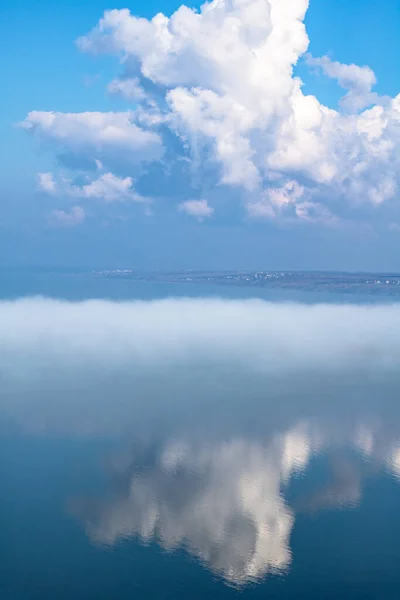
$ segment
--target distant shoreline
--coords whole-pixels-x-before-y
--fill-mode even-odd
[[[400,296],[400,274],[387,274],[324,272],[276,271],[188,271],[166,272],[143,272],[131,270],[100,270],[91,272],[91,276],[112,279],[126,279],[136,281],[171,283],[187,283],[253,287],[274,290],[345,293],[358,294],[366,294],[386,296]]]
[[[61,277],[88,278],[94,280],[112,280],[141,283],[166,284],[194,284],[198,285],[223,286],[229,288],[242,288],[275,292],[297,292],[347,294],[386,298],[400,298],[400,273],[385,273],[310,271],[197,271],[188,270],[170,271],[149,271],[129,269],[88,269],[70,268],[0,267],[1,281],[14,280],[23,281],[32,277]]]

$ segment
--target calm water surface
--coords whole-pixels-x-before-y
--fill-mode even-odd
[[[147,285],[98,288],[106,284],[60,284],[56,278],[3,283],[0,311],[0,511],[1,527],[0,598],[33,600],[80,599],[297,598],[400,598],[400,559],[400,305],[362,306],[347,298],[316,298],[299,296],[246,301],[244,292],[213,290],[191,290],[192,299],[159,300],[168,296],[188,295],[187,290]],[[107,296],[108,301],[81,302]],[[203,298],[225,294],[225,300]],[[47,298],[26,299],[39,293]],[[142,302],[116,302],[137,298]]]

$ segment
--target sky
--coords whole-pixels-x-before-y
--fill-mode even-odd
[[[1,9],[2,82],[0,200],[0,265],[164,269],[320,269],[400,271],[399,149],[400,135],[400,0],[222,0],[206,3],[151,0],[126,3],[68,0],[16,0]]]

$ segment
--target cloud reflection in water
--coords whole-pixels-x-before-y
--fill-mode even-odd
[[[75,499],[74,510],[85,523],[89,537],[98,544],[113,545],[122,539],[137,537],[148,543],[155,539],[167,550],[183,547],[231,584],[241,585],[288,569],[291,562],[290,539],[297,512],[357,504],[362,496],[362,476],[356,464],[345,459],[334,460],[332,478],[323,488],[310,493],[297,505],[290,505],[285,494],[294,477],[305,473],[313,455],[349,447],[368,460],[400,475],[400,430],[396,404],[400,387],[400,306],[326,306],[276,305],[260,301],[186,300],[120,303],[100,301],[66,303],[42,298],[1,303],[0,330],[0,375],[2,382],[1,416],[30,432],[62,432],[72,435],[121,437],[126,445],[134,443],[145,451],[128,450],[122,465],[113,465],[114,480],[120,482],[105,499]]]

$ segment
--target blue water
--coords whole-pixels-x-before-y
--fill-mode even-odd
[[[291,367],[290,346],[285,350],[288,362],[275,371],[260,369],[255,359],[269,341],[253,336],[254,346],[243,345],[243,332],[233,319],[231,328],[221,330],[221,345],[231,357],[219,356],[209,344],[218,321],[199,305],[194,316],[205,320],[205,337],[191,329],[190,321],[165,345],[166,330],[152,330],[154,307],[140,319],[136,334],[144,336],[132,355],[131,334],[115,328],[114,315],[120,310],[117,300],[215,296],[247,298],[248,290],[99,280],[90,278],[32,274],[8,276],[2,280],[0,314],[0,520],[0,598],[39,600],[236,598],[399,598],[400,524],[400,412],[399,408],[400,376],[396,365],[380,365],[378,353],[365,365],[349,353],[348,365],[339,361],[347,346],[334,350],[337,342],[327,324],[326,342],[338,364],[332,369],[318,361],[318,351],[310,364]],[[83,312],[71,312],[69,300],[109,298],[98,317],[93,344],[88,345]],[[262,296],[275,302],[351,302],[353,298],[280,293]],[[13,307],[12,299],[39,295],[66,300],[59,309],[66,320],[53,321],[52,306],[41,300]],[[311,345],[319,340],[310,320]],[[275,343],[279,353],[283,342],[278,333]],[[126,322],[136,319],[133,304]],[[387,341],[397,353],[396,336]],[[190,303],[181,305],[183,312],[192,310]]]

